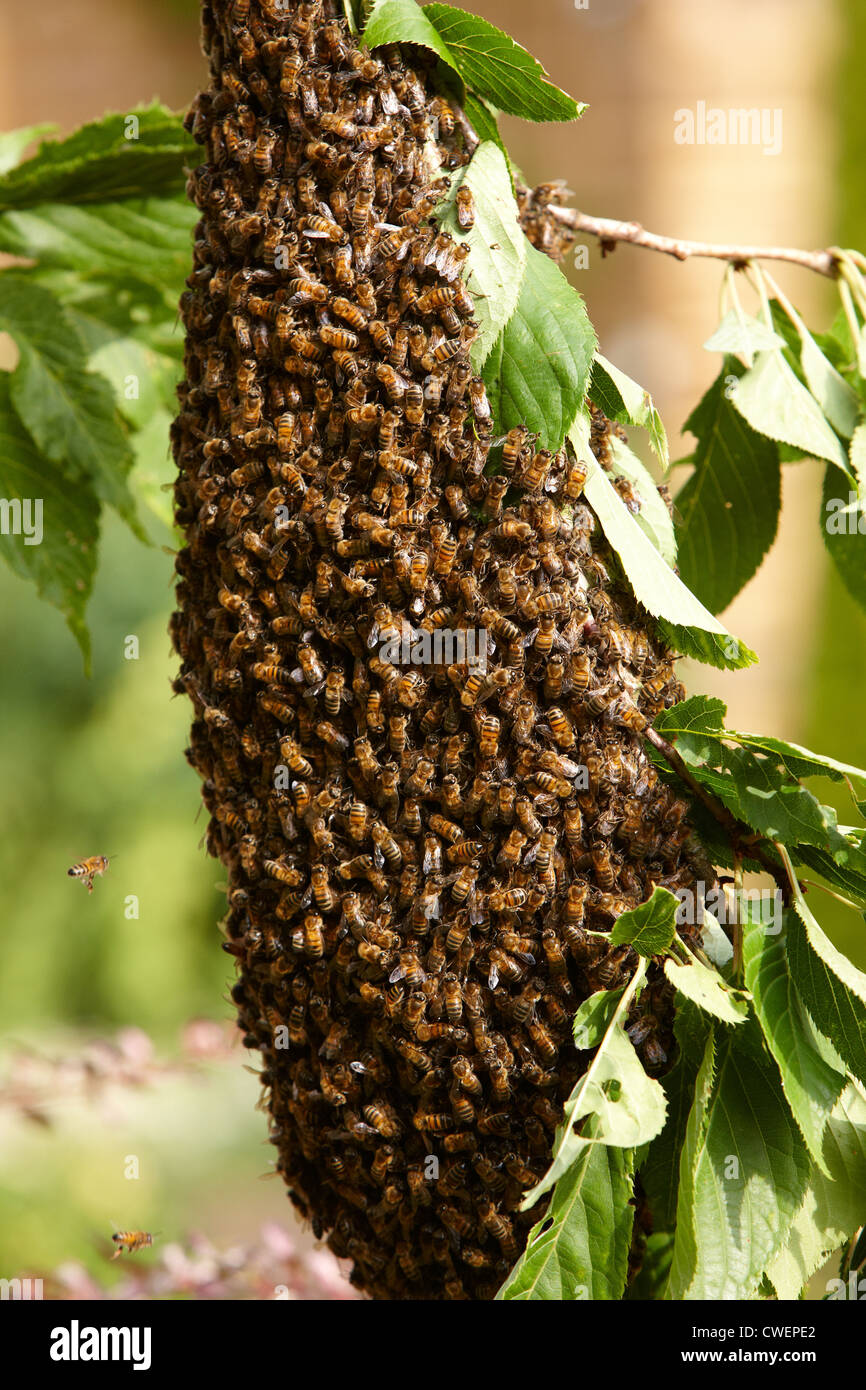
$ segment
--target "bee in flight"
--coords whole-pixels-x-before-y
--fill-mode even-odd
[[[133,1253],[143,1248],[152,1246],[154,1237],[152,1233],[141,1231],[119,1230],[112,1235],[112,1240],[117,1248],[111,1258],[116,1260],[122,1252]]]
[[[85,882],[89,893],[93,892],[93,881],[95,876],[103,876],[109,867],[109,856],[97,855],[85,859],[75,864],[68,869],[68,876],[79,878]]]

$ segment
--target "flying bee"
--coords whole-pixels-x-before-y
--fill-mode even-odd
[[[81,879],[86,884],[88,893],[92,894],[94,877],[103,875],[107,872],[109,865],[109,856],[96,855],[88,858],[75,864],[67,870],[68,875]]]
[[[143,1248],[152,1246],[154,1237],[152,1233],[136,1230],[122,1230],[114,1233],[111,1238],[117,1248],[111,1258],[116,1260],[122,1252],[133,1253]]]

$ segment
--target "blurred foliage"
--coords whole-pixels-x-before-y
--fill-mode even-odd
[[[89,612],[94,636],[94,678],[88,682],[61,618],[5,569],[0,577],[0,629],[5,655],[2,779],[12,791],[14,810],[0,849],[0,869],[7,887],[6,946],[0,989],[0,1011],[9,1029],[73,1023],[100,1024],[131,1021],[159,1035],[198,1011],[219,1017],[219,999],[230,971],[214,928],[226,905],[217,887],[223,876],[199,843],[205,824],[199,809],[198,779],[183,759],[189,719],[186,704],[172,699],[169,684],[174,668],[166,628],[173,602],[170,559],[159,546],[147,548],[133,540],[115,517],[109,517],[103,538],[99,574]],[[113,856],[109,870],[90,895],[65,872],[77,860],[96,853]],[[124,660],[124,639],[139,637],[140,659]],[[127,896],[139,897],[138,920],[125,917]]]
[[[849,595],[833,566],[825,564],[821,581],[823,585],[822,616],[814,642],[815,656],[803,703],[802,742],[859,766],[866,766],[866,722],[863,718],[863,692],[866,687],[866,617]],[[866,9],[860,0],[841,0],[842,29],[839,42],[840,70],[837,91],[840,156],[835,186],[838,191],[836,239],[840,245],[866,245],[866,182],[863,178],[863,163],[866,156],[866,125],[862,89],[862,61],[866,46]],[[862,969],[866,968],[866,926],[862,919],[820,892],[812,906],[835,943]],[[844,792],[827,782],[815,791],[844,817]]]

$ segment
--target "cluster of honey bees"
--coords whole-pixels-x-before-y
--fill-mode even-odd
[[[472,132],[398,50],[360,51],[333,4],[212,0],[204,12],[212,81],[189,115],[206,156],[190,183],[202,215],[182,310],[187,333],[186,376],[174,429],[177,521],[185,530],[172,632],[183,666],[176,685],[195,705],[189,759],[204,779],[208,847],[229,869],[226,947],[241,967],[233,992],[247,1046],[259,1051],[278,1164],[296,1203],[366,1291],[380,1298],[492,1298],[540,1213],[519,1214],[521,1195],[546,1169],[562,1103],[586,1063],[571,1041],[571,1016],[589,992],[622,984],[637,963],[631,949],[604,941],[615,918],[661,883],[674,888],[711,876],[685,820],[686,805],[658,780],[640,739],[648,720],[682,695],[669,654],[652,639],[582,496],[585,466],[514,429],[495,450],[490,405],[468,355],[477,331],[463,277],[465,249],[432,223],[441,172],[470,156]],[[397,666],[380,655],[387,639],[448,628],[486,630],[488,665]],[[647,1068],[662,1070],[671,1046],[669,993],[656,979],[628,1023]]]

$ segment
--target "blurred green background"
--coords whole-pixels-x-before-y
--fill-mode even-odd
[[[0,860],[3,907],[0,1087],[8,1086],[13,1052],[21,1046],[61,1060],[128,1024],[148,1032],[161,1056],[177,1054],[182,1027],[193,1017],[231,1023],[226,995],[234,971],[215,926],[224,909],[223,871],[203,850],[198,780],[184,760],[189,704],[170,695],[174,668],[166,628],[173,601],[169,533],[154,526],[154,546],[146,549],[111,517],[104,526],[99,577],[88,613],[95,650],[90,681],[60,616],[5,569],[0,570],[0,644],[3,654],[0,760],[5,810]],[[866,14],[859,0],[762,2],[597,0],[579,14],[569,0],[529,8],[520,0],[480,0],[474,7],[540,55],[555,78],[592,107],[578,127],[549,129],[507,124],[516,157],[530,181],[563,175],[587,212],[640,219],[655,230],[709,238],[866,246],[862,61],[866,53]],[[73,1257],[110,1280],[104,1245],[114,1223],[160,1231],[167,1240],[201,1229],[218,1245],[252,1234],[262,1220],[294,1221],[280,1183],[256,1181],[270,1166],[265,1123],[243,1049],[203,1064],[200,1075],[119,1090],[98,1104],[80,1099],[60,1081],[39,1122],[0,1100],[0,1274],[41,1273]],[[690,669],[690,688],[720,692],[731,702],[731,724],[790,737],[856,764],[866,764],[866,622],[826,567],[818,535],[819,475],[789,470],[791,514],[773,562],[749,588],[730,626],[760,651],[762,666],[741,678]],[[53,119],[66,131],[107,108],[123,111],[156,95],[177,108],[186,105],[203,78],[195,0],[139,0],[118,8],[108,0],[45,0],[37,7],[8,7],[0,19],[0,128]],[[591,244],[589,271],[570,271],[600,332],[602,350],[654,392],[671,434],[673,458],[688,451],[677,428],[717,368],[699,346],[713,330],[720,266],[675,264],[623,247],[606,263]],[[786,106],[785,170],[744,149],[702,185],[698,169],[685,177],[670,135],[671,111],[700,97],[718,101],[721,80],[739,104]],[[822,924],[862,968],[866,963],[864,921],[816,893]],[[801,277],[784,283],[817,329],[835,311],[827,288]],[[65,872],[75,860],[98,852],[116,856],[91,896]],[[124,638],[139,637],[140,660],[124,660]],[[123,1177],[130,1153],[142,1163],[138,1181]],[[138,918],[124,915],[128,895],[139,898]]]

